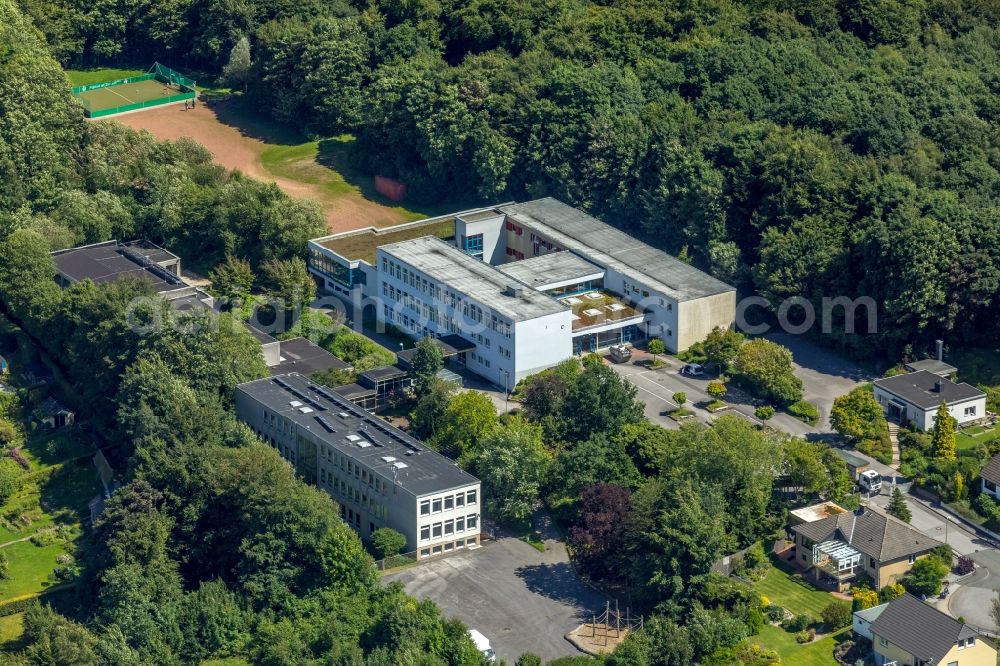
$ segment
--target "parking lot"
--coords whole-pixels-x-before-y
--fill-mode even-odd
[[[407,592],[419,599],[429,598],[438,604],[446,616],[456,617],[489,638],[498,658],[512,663],[525,651],[535,652],[546,661],[565,656],[582,654],[563,637],[595,612],[603,611],[604,597],[583,584],[569,563],[565,547],[557,541],[547,540],[545,554],[517,538],[503,538],[495,542],[487,542],[479,549],[460,553],[385,576],[383,580],[403,582]]]

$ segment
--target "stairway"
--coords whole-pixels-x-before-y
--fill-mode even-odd
[[[892,447],[892,462],[890,466],[894,469],[898,470],[900,463],[900,451],[898,437],[899,427],[896,423],[889,421],[888,426],[889,437]]]

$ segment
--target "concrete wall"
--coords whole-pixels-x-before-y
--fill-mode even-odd
[[[572,355],[572,313],[568,310],[514,324],[514,370],[510,387],[522,379],[541,370],[558,364]]]
[[[736,291],[730,291],[698,299],[692,300],[679,303],[679,310],[676,348],[670,351],[684,351],[693,344],[704,340],[711,331],[718,326],[726,330],[735,324],[736,300]]]

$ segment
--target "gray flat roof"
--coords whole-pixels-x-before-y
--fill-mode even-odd
[[[457,248],[436,237],[427,236],[380,247],[379,250],[411,266],[460,293],[482,304],[494,312],[515,321],[528,320],[565,311],[570,309],[554,299],[503,273],[496,268],[466,254]],[[507,286],[512,284],[523,288],[519,297],[506,293]]]
[[[972,385],[965,383],[956,383],[925,370],[875,380],[875,385],[911,404],[926,410],[938,407],[941,403],[952,404],[984,397],[985,393]],[[935,387],[940,381],[940,391]]]
[[[924,359],[909,363],[904,366],[909,371],[914,372],[924,370],[938,375],[949,376],[957,371],[956,367],[937,359]]]
[[[79,282],[89,279],[95,283],[112,283],[127,276],[142,278],[148,281],[158,294],[187,287],[183,281],[155,264],[145,265],[139,263],[122,250],[117,241],[102,243],[63,250],[52,253],[58,272],[71,282]]]
[[[336,357],[325,349],[313,343],[304,337],[280,341],[280,361],[278,365],[270,368],[271,374],[276,375],[295,372],[305,375],[327,370],[345,370],[351,367],[347,363]]]
[[[296,372],[272,378],[255,380],[237,386],[237,390],[314,434],[318,441],[374,470],[391,482],[394,476],[393,464],[401,463],[406,466],[395,470],[396,483],[418,497],[478,483],[478,479],[459,468],[455,462],[428,448],[417,440],[357,406],[348,399],[332,390],[314,383]],[[299,407],[291,405],[292,400],[305,404],[304,395],[312,412],[302,413]],[[386,456],[396,459],[387,463]],[[363,447],[357,445],[362,442],[370,445]]]
[[[736,290],[735,288],[688,264],[625,233],[571,206],[550,197],[498,208],[522,224],[550,237],[565,249],[574,250],[595,261],[628,275],[634,275],[637,280],[680,301],[691,300]]]
[[[497,269],[503,273],[539,290],[546,285],[575,281],[581,281],[603,277],[605,270],[569,251],[560,251],[498,265]]]

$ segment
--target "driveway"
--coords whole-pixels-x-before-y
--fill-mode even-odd
[[[989,611],[992,603],[1000,589],[1000,550],[983,550],[972,555],[977,564],[976,572],[963,580],[960,587],[948,599],[948,609],[954,617],[961,616],[970,624],[994,633],[1000,632]]]
[[[463,552],[385,576],[383,580],[403,582],[407,592],[420,599],[429,598],[441,608],[444,615],[458,618],[470,628],[475,628],[488,637],[499,658],[511,664],[524,652],[531,651],[546,661],[582,654],[563,636],[604,608],[604,597],[582,583],[571,566],[564,546],[558,541],[547,539],[545,553],[518,539],[503,538],[495,542],[487,542],[480,549]]]
[[[829,432],[829,417],[834,399],[849,392],[857,386],[874,378],[871,373],[852,361],[799,335],[776,332],[765,335],[764,337],[789,349],[793,356],[794,373],[803,381],[803,399],[815,405],[821,414],[816,428],[821,432]]]

